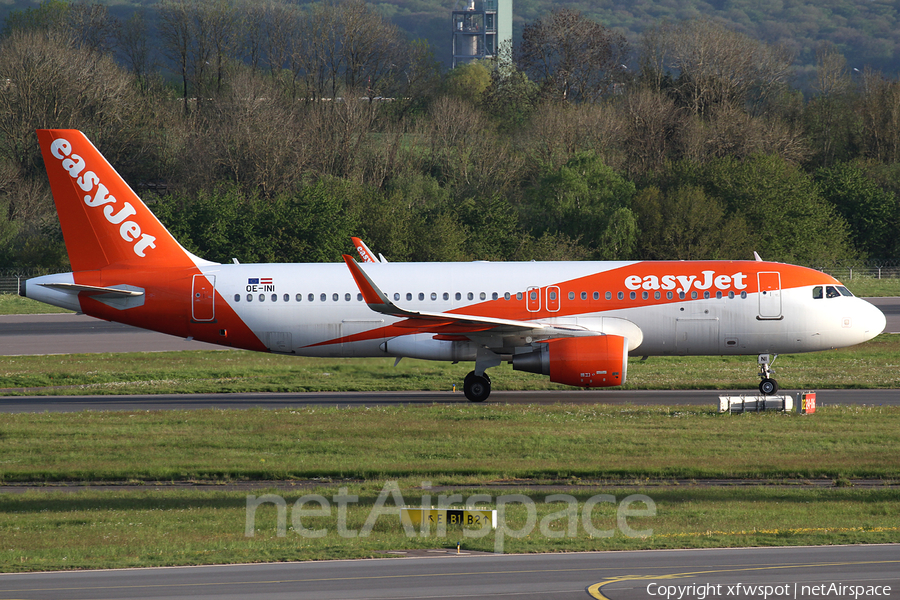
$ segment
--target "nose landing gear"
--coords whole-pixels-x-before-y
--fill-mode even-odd
[[[761,378],[761,382],[759,385],[759,391],[764,395],[774,395],[778,390],[778,384],[776,380],[771,377],[772,372],[771,367],[778,355],[760,354],[758,357],[758,362],[760,369],[758,374]]]

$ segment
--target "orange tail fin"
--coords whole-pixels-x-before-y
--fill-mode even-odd
[[[153,267],[190,267],[208,263],[186,251],[171,235],[87,138],[78,130],[37,130],[38,137],[73,271],[97,270],[111,265]]]

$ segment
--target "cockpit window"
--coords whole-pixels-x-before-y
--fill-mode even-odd
[[[812,295],[813,299],[822,299],[823,297],[823,287],[821,286],[815,286],[812,291]]]
[[[840,293],[835,286],[827,286],[826,289],[826,297],[829,298],[835,298],[840,296]]]
[[[838,286],[838,290],[842,296],[845,296],[852,297],[853,295],[846,287],[842,286]]]

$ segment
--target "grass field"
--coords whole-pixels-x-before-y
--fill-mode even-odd
[[[678,478],[749,478],[761,480],[797,477],[835,479],[865,477],[900,481],[900,407],[829,406],[810,416],[775,412],[739,415],[717,414],[712,407],[628,407],[585,405],[457,405],[363,407],[350,409],[310,407],[292,409],[231,411],[216,410],[0,414],[1,481],[197,481],[325,479],[377,480],[419,477],[441,484],[476,484],[491,481],[527,480],[540,482],[617,481]]]
[[[425,505],[438,504],[438,495],[460,494],[459,503],[480,492],[497,502],[502,494],[525,494],[534,502],[534,519],[529,525],[527,504],[509,504],[502,522],[507,528],[497,532],[468,531],[485,537],[467,537],[462,528],[450,526],[443,536],[435,530],[426,536],[406,536],[390,498],[368,535],[362,535],[374,503],[386,484],[371,482],[285,493],[272,490],[287,504],[285,536],[277,536],[277,512],[273,504],[259,506],[251,523],[252,537],[247,537],[247,493],[232,492],[108,492],[0,494],[0,571],[17,571],[283,561],[384,556],[378,552],[402,549],[454,548],[459,541],[464,550],[525,552],[802,545],[897,542],[900,538],[900,493],[896,490],[746,488],[730,489],[697,487],[612,489],[549,489],[545,490],[472,488],[432,492]],[[655,504],[655,516],[627,517],[624,530],[618,526],[615,510],[631,494],[643,494]],[[328,502],[330,515],[306,517],[293,504],[304,494],[318,494]],[[423,492],[420,482],[399,481],[399,492],[407,505],[421,506]],[[358,502],[347,503],[346,527],[354,534],[339,535],[336,520],[338,495],[358,496]],[[553,493],[569,495],[578,503],[573,522],[559,513],[568,507],[562,502],[545,502]],[[588,519],[591,531],[584,526],[585,502],[601,492],[613,496],[595,504]],[[324,532],[322,537],[301,536],[295,525]],[[647,510],[647,504],[637,503],[630,508]],[[306,510],[320,508],[320,504],[304,504]]]
[[[458,390],[471,365],[405,359],[395,368],[393,358],[316,359],[237,351],[188,351],[184,352],[0,357],[0,395],[205,393],[401,390]],[[775,364],[775,375],[782,389],[900,388],[900,336],[883,335],[855,347],[822,352],[780,356]],[[758,383],[755,357],[652,357],[646,361],[631,357],[625,389],[722,389],[753,390]],[[512,370],[508,364],[490,370],[494,390],[573,389],[552,383],[546,377]]]

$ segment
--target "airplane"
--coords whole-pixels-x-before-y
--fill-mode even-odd
[[[629,356],[756,355],[762,395],[779,391],[770,366],[779,353],[799,353],[849,346],[872,339],[885,328],[885,317],[876,307],[854,296],[832,276],[805,267],[759,260],[747,261],[684,261],[393,263],[373,260],[361,264],[346,254],[338,264],[218,264],[199,258],[180,245],[87,138],[78,130],[37,130],[39,140],[73,271],[27,279],[21,295],[98,318],[228,347],[299,356],[391,357],[474,362],[474,369],[465,377],[463,390],[469,401],[484,401],[492,391],[488,369],[506,362],[515,370],[544,374],[554,382],[584,388],[619,386],[626,382]]]

